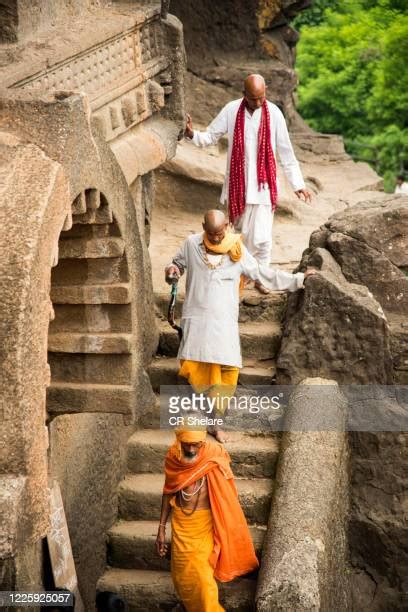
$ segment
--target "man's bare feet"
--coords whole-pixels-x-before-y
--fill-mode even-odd
[[[266,295],[270,293],[270,290],[265,287],[260,281],[255,281],[255,288],[262,294]]]
[[[228,436],[222,431],[214,427],[208,427],[207,429],[207,433],[213,436],[218,442],[223,444],[224,443],[228,441]]]

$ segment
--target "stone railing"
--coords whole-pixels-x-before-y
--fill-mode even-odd
[[[315,378],[305,380],[293,391],[285,421],[273,505],[264,546],[256,599],[256,611],[263,612],[281,610],[299,611],[306,610],[324,611],[349,609],[346,564],[347,557],[346,534],[346,516],[348,505],[347,453],[347,439],[344,427],[346,412],[346,402],[338,387],[336,382]],[[328,431],[319,430],[315,425],[322,422],[322,416],[330,414]]]

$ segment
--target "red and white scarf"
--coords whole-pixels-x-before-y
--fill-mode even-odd
[[[229,188],[229,216],[231,223],[244,213],[245,205],[246,188],[245,181],[245,117],[246,101],[244,97],[239,107],[235,123],[230,167]],[[266,99],[262,106],[262,114],[258,134],[257,171],[258,190],[269,186],[272,210],[276,210],[277,202],[276,163],[271,142],[270,116]]]

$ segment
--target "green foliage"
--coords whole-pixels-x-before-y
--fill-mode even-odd
[[[311,15],[306,19],[307,11],[302,15],[300,43],[298,47],[297,66],[300,80],[299,91],[299,110],[312,127],[318,131],[343,134],[348,150],[357,157],[361,157],[362,147],[353,146],[354,142],[367,144],[363,159],[370,159],[380,173],[398,172],[403,167],[408,168],[408,145],[407,141],[408,115],[408,73],[406,69],[408,54],[408,15],[403,12],[406,6],[406,0],[344,0],[340,2],[330,2],[323,0],[314,3]]]
[[[327,8],[331,8],[335,10],[339,9],[341,3],[340,0],[314,0],[312,6],[306,10],[302,11],[295,19],[293,23],[293,27],[298,30],[301,30],[303,26],[315,26],[320,24],[324,19],[324,13]]]

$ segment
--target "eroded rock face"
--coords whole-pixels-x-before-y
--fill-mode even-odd
[[[296,111],[293,97],[293,93],[297,85],[297,78],[294,70],[295,56],[295,48],[299,35],[290,25],[290,20],[302,10],[311,5],[311,0],[296,1],[290,0],[263,0],[215,2],[208,0],[198,3],[193,0],[172,0],[171,11],[180,18],[184,27],[186,48],[188,56],[188,66],[195,75],[208,82],[221,85],[228,88],[234,97],[240,97],[242,90],[242,81],[249,73],[259,73],[264,75],[269,87],[267,97],[281,107],[292,127],[303,131],[308,129],[306,125]]]
[[[391,195],[385,197],[382,202],[371,200],[359,203],[358,205],[334,215],[326,222],[326,227],[332,232],[339,232],[352,237],[379,251],[392,262],[395,266],[402,267],[408,266],[407,236],[408,232],[408,197],[399,195]]]
[[[307,376],[324,376],[346,384],[406,383],[408,366],[407,285],[406,268],[407,264],[408,198],[400,196],[386,196],[380,201],[365,201],[334,215],[325,224],[311,235],[310,244],[302,259],[301,268],[312,265],[321,270],[318,276],[308,280],[304,291],[290,296],[281,351],[278,361],[278,382],[296,382]],[[408,560],[405,523],[407,478],[406,465],[408,438],[406,433],[397,430],[392,419],[399,410],[404,409],[403,387],[387,386],[374,393],[367,405],[372,413],[390,423],[389,431],[362,430],[349,432],[351,451],[351,510],[349,520],[349,535],[352,576],[353,610],[406,610],[406,583]]]
[[[319,275],[307,280],[304,291],[290,297],[284,333],[278,363],[279,382],[284,383],[297,384],[307,376],[331,377],[339,382],[346,383],[357,382],[361,384],[376,383],[386,384],[392,382],[392,362],[388,328],[382,308],[364,286],[347,282],[339,266],[329,252],[319,247],[306,257],[307,265],[313,265],[321,270]],[[379,358],[373,362],[371,355],[376,354]]]
[[[351,562],[356,570],[352,576],[352,587],[355,610],[369,609],[374,611],[381,610],[406,610],[407,603],[403,595],[407,592],[408,560],[408,544],[406,534],[406,496],[407,484],[406,467],[408,455],[408,434],[401,432],[351,432],[350,437],[352,457],[352,471],[351,482],[352,504],[349,527],[349,536],[351,547]]]

